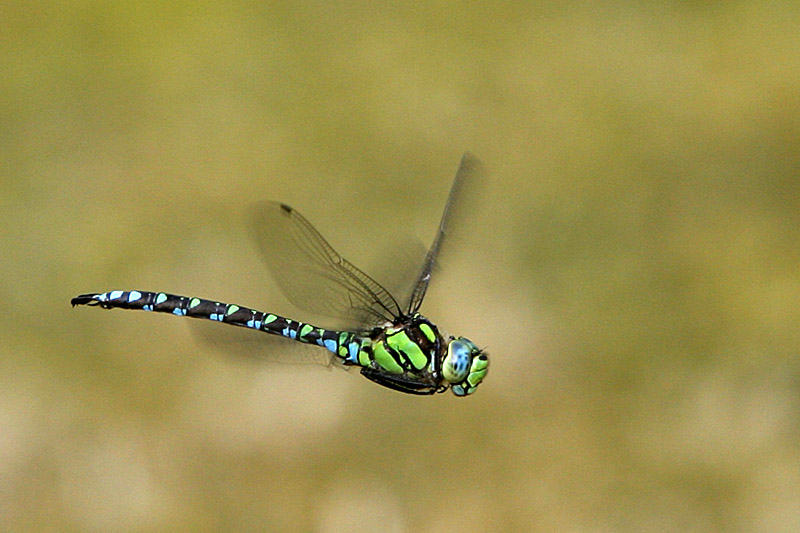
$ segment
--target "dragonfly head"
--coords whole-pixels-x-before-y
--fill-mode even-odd
[[[453,393],[457,396],[465,396],[473,394],[487,373],[489,364],[488,355],[467,339],[462,337],[452,338],[451,336],[447,346],[447,353],[442,364],[443,377],[451,384]]]

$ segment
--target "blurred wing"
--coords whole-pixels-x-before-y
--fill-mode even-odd
[[[255,360],[261,362],[284,364],[317,365],[328,367],[339,367],[350,369],[342,364],[342,360],[327,350],[317,346],[297,342],[280,336],[270,335],[263,332],[244,328],[235,328],[215,322],[199,320],[189,322],[190,330],[196,341],[221,353],[235,357],[242,361]]]
[[[467,151],[462,158],[451,188],[438,229],[436,236],[425,258],[409,301],[408,313],[411,314],[419,310],[430,282],[432,272],[436,264],[437,258],[441,252],[449,231],[454,228],[463,227],[464,218],[469,211],[465,206],[464,197],[475,197],[473,189],[477,186],[483,171],[483,167],[479,159]]]
[[[383,253],[378,253],[373,261],[367,265],[367,269],[376,278],[394,295],[404,297],[403,301],[398,299],[399,307],[404,310],[408,309],[409,300],[416,284],[420,269],[427,254],[427,248],[420,239],[404,234],[397,234],[381,243],[377,243],[375,247],[380,249]]]
[[[263,202],[256,207],[253,218],[257,243],[271,273],[286,297],[297,306],[319,314],[343,320],[363,327],[391,320],[402,313],[398,303],[383,286],[340,255],[304,217],[287,205],[275,202]]]

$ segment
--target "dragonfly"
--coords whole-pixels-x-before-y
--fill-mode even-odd
[[[261,246],[268,252],[272,246],[278,247],[281,254],[265,253],[270,269],[289,299],[303,307],[350,320],[351,328],[329,329],[239,305],[154,291],[124,290],[82,294],[70,300],[73,307],[82,305],[156,312],[209,320],[275,335],[332,352],[330,360],[337,365],[360,368],[360,373],[369,380],[393,390],[416,395],[431,395],[451,390],[457,397],[466,397],[474,393],[487,374],[489,363],[488,353],[465,337],[445,336],[436,325],[419,312],[428,288],[432,274],[465,185],[474,181],[481,168],[480,160],[465,152],[458,168],[434,239],[405,298],[400,300],[382,285],[337,252],[319,232],[298,211],[283,203],[266,202],[260,210],[261,216],[256,228]]]

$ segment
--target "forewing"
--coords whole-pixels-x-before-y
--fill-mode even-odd
[[[369,325],[391,320],[401,312],[396,300],[383,286],[340,255],[302,215],[287,205],[275,202],[263,202],[254,208],[252,219],[257,244],[271,273],[286,297],[297,306],[315,313],[335,318],[350,325],[365,327]]]
[[[476,189],[479,185],[484,172],[481,162],[472,153],[466,152],[462,157],[447,199],[435,238],[424,260],[409,301],[408,314],[414,313],[420,308],[429,284],[433,270],[440,255],[445,248],[445,243],[451,230],[466,227],[465,221],[470,210],[470,205],[464,201],[466,197],[472,199],[477,197]]]

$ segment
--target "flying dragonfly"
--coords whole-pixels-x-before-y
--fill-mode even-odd
[[[283,203],[269,202],[262,207],[262,218],[256,229],[262,246],[280,248],[280,254],[266,254],[276,259],[269,262],[273,273],[290,299],[304,307],[320,310],[330,316],[346,316],[355,324],[347,329],[329,329],[238,305],[160,292],[133,290],[83,294],[71,299],[72,306],[82,305],[150,311],[210,320],[272,334],[332,352],[334,362],[347,367],[359,367],[361,374],[373,382],[397,391],[418,395],[430,395],[451,389],[456,396],[463,397],[473,394],[488,372],[489,355],[466,337],[445,336],[434,323],[419,312],[462,190],[480,171],[481,163],[469,153],[465,153],[456,173],[435,238],[423,261],[410,293],[404,300],[399,300],[382,285],[335,251],[327,241],[298,211]]]

